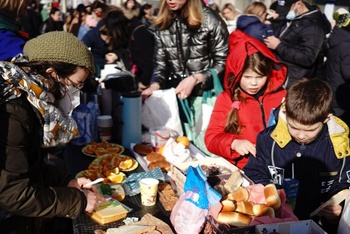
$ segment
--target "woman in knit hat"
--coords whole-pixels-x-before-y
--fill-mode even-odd
[[[27,42],[24,47],[24,55],[19,54],[10,62],[0,62],[0,199],[0,222],[1,232],[8,233],[38,233],[33,224],[35,221],[35,227],[44,228],[35,218],[40,218],[65,217],[75,218],[84,211],[91,212],[96,208],[99,198],[95,192],[88,189],[81,190],[82,186],[90,181],[84,178],[76,179],[55,167],[43,163],[49,148],[66,144],[78,134],[77,124],[70,116],[71,110],[79,104],[79,91],[82,87],[85,79],[91,75],[94,71],[93,61],[91,53],[85,45],[70,33],[62,32],[49,32]]]

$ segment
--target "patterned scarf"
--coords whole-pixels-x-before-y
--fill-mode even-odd
[[[34,74],[30,74],[29,68],[21,67],[14,65],[15,62],[28,62],[27,58],[20,53],[9,62],[4,61],[0,62],[0,105],[17,98],[24,94],[26,95],[27,99],[31,104],[31,105],[37,109],[43,118],[43,138],[42,147],[50,147],[63,145],[67,143],[78,135],[77,123],[69,116],[65,116],[57,107],[48,102],[49,98],[48,92],[50,85],[46,78],[40,75]]]

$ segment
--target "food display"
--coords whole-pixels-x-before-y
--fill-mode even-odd
[[[160,183],[158,186],[159,195],[159,199],[163,206],[166,211],[171,211],[175,205],[178,200],[178,196],[177,198],[175,191],[172,188],[170,184],[166,183]]]
[[[118,144],[113,143],[109,143],[108,141],[103,140],[103,141],[99,143],[95,142],[91,142],[88,144],[83,148],[82,149],[82,153],[88,156],[92,157],[96,157],[109,155],[114,154],[120,154],[124,152],[124,147]]]
[[[163,155],[160,154],[155,152],[152,152],[146,155],[146,159],[149,163],[148,165],[148,169],[151,170],[157,167],[159,167],[162,171],[166,173],[166,172],[170,171],[170,164]]]
[[[222,208],[216,219],[217,222],[231,225],[237,227],[242,227],[249,226],[252,219],[257,217],[264,216],[268,216],[275,219],[275,211],[281,207],[281,201],[276,188],[275,184],[269,184],[265,186],[260,185],[263,187],[264,197],[265,202],[260,204],[255,202],[251,201],[250,196],[252,195],[245,187],[240,187],[236,190],[228,193],[221,201]],[[233,186],[225,186],[231,189]]]
[[[80,172],[75,177],[85,177],[91,179],[89,180],[94,180],[98,178],[105,178],[104,183],[123,183],[127,176],[122,172],[127,172],[135,170],[138,166],[138,162],[134,159],[128,156],[115,154],[103,156],[98,157],[89,165],[88,169]]]

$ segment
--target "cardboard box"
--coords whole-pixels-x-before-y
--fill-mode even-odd
[[[239,171],[243,174],[243,182],[242,186],[247,186],[253,183],[248,177],[244,175],[244,172],[240,170],[235,166],[223,158],[220,157],[216,158],[208,157],[204,159],[197,161],[187,162],[171,165],[171,178],[176,187],[178,195],[181,195],[184,191],[184,186],[186,179],[186,172],[189,166],[195,167],[199,165],[201,166],[204,165],[209,166],[214,165],[226,167],[228,169],[232,172]],[[224,179],[228,179],[232,173],[222,174],[214,176],[208,177],[208,182],[212,187],[219,182]]]
[[[256,225],[256,233],[259,234],[268,234],[272,233],[289,234],[327,234],[325,231],[312,220],[301,220],[303,221],[290,222],[278,223],[266,224]]]

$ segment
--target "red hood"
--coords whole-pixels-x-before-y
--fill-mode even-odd
[[[254,38],[246,34],[239,30],[236,30],[230,34],[229,39],[229,54],[226,61],[226,67],[224,81],[224,86],[226,90],[230,88],[227,81],[229,73],[233,73],[236,78],[232,85],[236,85],[241,78],[242,70],[246,57],[259,51],[265,56],[273,60],[276,64],[276,70],[273,70],[272,79],[269,86],[265,92],[268,92],[277,88],[281,86],[284,82],[286,78],[287,74],[287,66],[278,61],[275,56],[272,52],[265,44]]]

